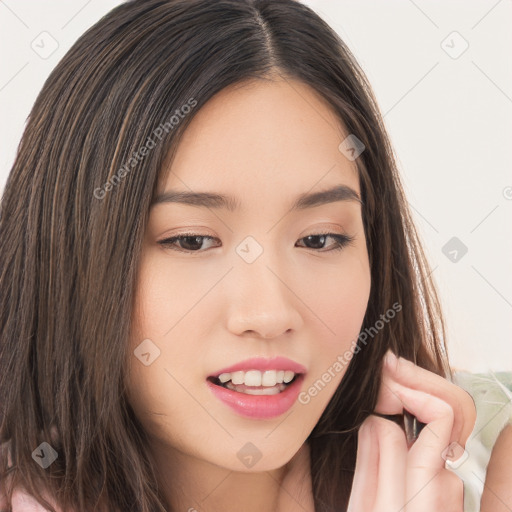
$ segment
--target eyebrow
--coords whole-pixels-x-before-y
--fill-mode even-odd
[[[235,211],[240,207],[240,203],[233,197],[222,194],[207,192],[195,192],[168,190],[156,197],[151,206],[163,203],[176,203],[209,208],[220,209],[224,208],[231,212]],[[336,185],[338,186],[321,191],[310,193],[304,193],[299,195],[291,206],[291,210],[301,210],[339,201],[354,201],[363,204],[357,192],[347,185]]]

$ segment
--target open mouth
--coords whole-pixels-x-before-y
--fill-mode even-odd
[[[237,392],[252,395],[275,395],[281,393],[304,374],[297,373],[292,376],[288,374],[287,378],[283,378],[283,375],[278,372],[277,379],[272,379],[259,385],[250,385],[246,382],[240,383],[233,383],[231,378],[228,378],[229,374],[223,374],[218,377],[211,376],[207,378],[208,381],[218,386]],[[235,375],[234,382],[240,382],[240,378],[237,380]],[[251,378],[246,379],[251,383]]]
[[[277,360],[276,364],[277,368],[256,370],[252,369],[246,371],[235,369],[231,371],[225,369],[221,372],[210,375],[206,379],[206,384],[215,397],[233,410],[239,415],[253,419],[268,419],[275,418],[283,414],[291,408],[297,400],[304,383],[306,369],[290,360],[284,362]]]

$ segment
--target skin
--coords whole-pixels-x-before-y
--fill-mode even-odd
[[[151,210],[142,255],[132,330],[131,350],[149,337],[162,353],[149,367],[133,358],[129,381],[130,401],[149,436],[164,490],[175,510],[226,511],[296,510],[298,501],[307,510],[313,511],[308,468],[309,450],[305,442],[342,379],[346,365],[309,404],[295,403],[287,413],[269,420],[242,418],[214,396],[205,384],[207,375],[250,357],[284,355],[307,368],[303,389],[309,388],[351,345],[360,331],[369,296],[371,277],[359,201],[334,202],[291,213],[290,204],[300,194],[319,191],[340,184],[348,185],[361,195],[355,162],[348,160],[337,148],[348,134],[321,98],[305,84],[280,80],[276,82],[258,81],[222,90],[197,113],[181,141],[163,190],[206,191],[232,195],[242,204],[237,212],[172,203],[154,205]],[[191,246],[175,243],[176,250],[160,246],[158,241],[189,232],[214,237],[194,246],[196,253],[178,252]],[[250,234],[264,250],[258,259],[249,265],[237,254],[236,247]],[[339,251],[330,250],[336,241],[329,237],[308,242],[304,237],[324,232],[354,236],[353,242]],[[236,454],[249,441],[258,448],[262,458],[250,469],[243,465]]]
[[[455,442],[463,449],[474,428],[476,419],[476,409],[472,398],[465,390],[440,377],[388,352],[384,362],[381,387],[375,412],[385,414],[398,414],[405,408],[426,424],[413,445],[407,448],[404,432],[394,423],[371,414],[360,428],[358,435],[359,442],[354,481],[348,511],[374,512],[388,510],[423,512],[438,510],[445,512],[463,512],[463,482],[456,474],[445,468],[443,454],[448,446]],[[512,479],[512,425],[507,425],[500,434],[493,448],[488,466],[481,502],[481,512],[503,512],[512,510],[512,494],[510,490]]]
[[[510,512],[512,509],[512,465],[510,462],[512,458],[512,424],[508,424],[503,429],[498,437],[494,446],[491,458],[487,467],[486,479],[481,501],[481,512]]]
[[[349,511],[376,512],[386,510],[401,510],[407,512],[425,512],[436,510],[447,512],[463,512],[463,483],[456,474],[445,468],[445,460],[442,456],[448,446],[455,442],[463,448],[474,427],[476,416],[476,410],[471,396],[462,389],[443,378],[415,365],[411,361],[396,357],[388,350],[383,367],[382,382],[375,412],[383,414],[400,414],[405,408],[425,424],[414,444],[408,448],[404,433],[398,425],[386,419],[371,415],[365,420],[358,433],[359,444],[353,486],[349,504]]]
[[[144,340],[150,338],[161,354],[147,367],[134,358],[129,369],[128,395],[135,412],[148,434],[162,489],[174,509],[189,511],[297,511],[314,512],[309,469],[310,453],[306,440],[343,377],[347,365],[307,404],[296,402],[286,414],[272,419],[250,419],[238,415],[211,394],[205,377],[226,366],[250,357],[284,355],[304,365],[307,371],[302,389],[307,390],[352,344],[359,333],[368,302],[371,280],[360,202],[339,201],[300,211],[289,211],[297,195],[345,184],[361,195],[356,167],[337,148],[348,133],[316,91],[297,81],[274,81],[256,81],[226,88],[202,107],[186,130],[161,191],[206,191],[231,195],[241,204],[237,211],[172,203],[157,204],[152,207],[142,252],[130,342],[132,352]],[[405,407],[427,425],[409,451],[403,431],[393,422],[371,415],[360,428],[356,470],[350,501],[351,510],[374,512],[391,509],[419,512],[437,510],[462,512],[462,481],[445,468],[441,453],[453,440],[464,446],[477,418],[472,398],[458,386],[405,360],[387,358],[376,412],[399,415]],[[264,252],[250,265],[235,250],[248,235],[253,237]],[[262,458],[249,469],[242,464],[236,453],[248,442],[255,445]],[[329,236],[308,242],[305,237],[325,232],[352,236],[354,240],[339,251],[328,251],[336,241]],[[190,232],[206,237],[191,245],[175,242],[173,247],[163,247],[159,241]]]

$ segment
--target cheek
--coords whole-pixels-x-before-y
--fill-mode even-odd
[[[145,427],[154,433],[160,430],[158,414],[164,413],[172,417],[180,417],[189,405],[190,397],[179,383],[186,383],[190,376],[185,371],[197,357],[199,352],[197,346],[201,340],[198,329],[199,323],[190,322],[193,306],[198,304],[205,293],[205,287],[212,285],[199,278],[198,273],[192,273],[178,262],[169,263],[169,258],[164,258],[161,254],[148,252],[143,255],[140,263],[132,321],[130,340],[130,350],[132,355],[144,340],[152,340],[157,355],[147,367],[136,357],[130,357],[130,369],[127,379],[130,401],[139,418],[144,418]],[[153,346],[149,344],[150,352]]]
[[[331,266],[321,265],[314,271],[309,271],[308,276],[302,286],[305,301],[317,318],[316,322],[323,324],[325,334],[322,338],[324,344],[338,348],[342,347],[358,336],[367,307],[370,293],[371,283],[370,270],[366,253],[355,251],[342,256],[339,261]]]
[[[137,332],[141,333],[145,337],[155,336],[160,339],[172,336],[172,330],[186,314],[192,305],[198,302],[204,293],[204,286],[197,274],[191,274],[190,269],[184,267],[178,262],[172,262],[162,254],[148,251],[141,261],[135,304],[134,317]]]
[[[309,293],[308,297],[313,298],[307,303],[318,318],[311,318],[311,322],[319,326],[311,335],[313,353],[309,375],[299,399],[313,417],[320,417],[341,382],[351,360],[367,308],[370,293],[371,277],[368,262],[364,254],[360,257],[351,254],[335,271],[331,269],[316,273],[316,278],[309,283],[318,291],[314,294]]]
[[[354,339],[358,336],[368,304],[370,285],[369,281],[364,274],[362,275],[351,274],[342,278],[336,283],[330,283],[327,289],[332,300],[325,301],[322,305],[321,311],[325,312],[325,320],[334,333],[335,343],[345,345],[346,342]]]
[[[136,416],[142,424],[146,432],[156,438],[172,438],[174,443],[177,424],[186,423],[191,424],[201,411],[195,409],[186,390],[188,386],[187,380],[188,376],[182,373],[180,369],[189,368],[197,353],[196,348],[190,343],[180,341],[178,336],[172,336],[172,331],[166,339],[160,334],[163,326],[167,331],[170,327],[165,321],[165,317],[154,317],[155,313],[151,312],[152,317],[148,319],[146,314],[137,320],[137,330],[133,332],[130,340],[131,348],[131,355],[140,346],[143,339],[145,344],[149,339],[155,345],[146,345],[144,350],[150,352],[151,362],[147,365],[134,356],[130,358],[130,363],[126,378],[128,401],[132,407]],[[175,417],[179,422],[170,420]]]

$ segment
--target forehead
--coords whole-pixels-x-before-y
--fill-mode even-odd
[[[359,183],[356,165],[339,151],[338,146],[348,134],[343,124],[327,103],[314,89],[298,81],[287,79],[275,81],[256,80],[227,87],[212,98],[197,112],[180,140],[161,193],[169,189],[187,191],[221,191],[231,196],[239,197],[242,202],[256,196],[278,197],[288,194],[295,196],[311,190],[324,189],[343,183],[359,193]]]

